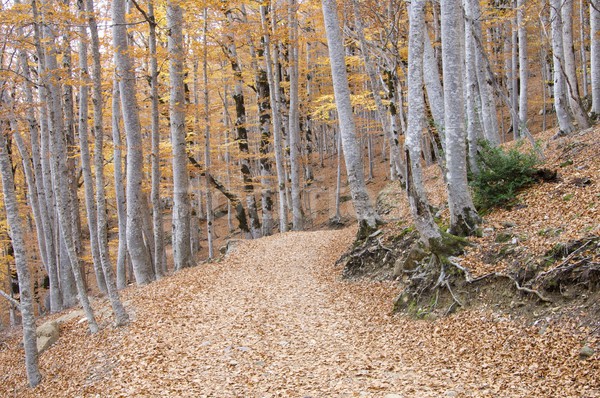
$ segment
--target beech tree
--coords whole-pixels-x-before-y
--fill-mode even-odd
[[[170,58],[169,68],[170,86],[170,117],[171,139],[173,150],[173,193],[174,197],[173,218],[173,245],[174,261],[176,270],[192,266],[194,262],[191,251],[190,222],[189,177],[187,167],[188,157],[186,151],[185,108],[184,77],[183,64],[184,58],[182,25],[183,21],[183,11],[179,4],[172,1],[167,1],[167,15],[169,34],[168,43]]]
[[[142,189],[143,179],[143,149],[140,123],[137,105],[135,81],[135,74],[132,61],[127,42],[127,26],[125,16],[125,0],[114,0],[112,4],[112,29],[115,63],[118,76],[120,99],[127,143],[127,223],[126,230],[128,251],[131,259],[136,282],[140,284],[146,284],[154,280],[155,276],[148,248],[144,240],[142,219],[144,198]]]
[[[364,175],[358,142],[356,136],[356,131],[352,109],[344,56],[344,50],[339,25],[335,0],[322,0],[322,6],[328,45],[334,91],[338,114],[338,118],[346,169],[354,206],[361,229],[367,228],[375,228],[377,221],[377,217],[366,189]]]
[[[441,28],[444,94],[444,126],[446,142],[445,149],[447,172],[448,199],[451,219],[450,232],[456,235],[467,235],[474,232],[479,221],[479,217],[474,207],[469,190],[467,179],[466,150],[466,136],[464,126],[464,85],[463,76],[464,54],[462,50],[462,44],[464,36],[464,25],[461,13],[461,5],[460,0],[445,0],[441,6]]]
[[[25,249],[26,245],[22,229],[21,220],[18,209],[18,204],[15,192],[15,185],[12,166],[8,153],[9,149],[4,131],[0,131],[0,170],[2,181],[4,205],[13,246],[19,284],[20,300],[19,308],[22,316],[23,336],[23,345],[25,352],[25,364],[29,386],[34,387],[40,383],[41,377],[38,366],[38,359],[35,316],[32,297],[33,293],[32,286]]]

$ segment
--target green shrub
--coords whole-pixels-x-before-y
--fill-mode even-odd
[[[507,151],[500,147],[495,147],[484,141],[480,143],[477,161],[479,173],[470,175],[470,184],[473,189],[473,201],[479,211],[485,211],[491,208],[509,205],[514,200],[518,190],[534,182],[535,166],[538,162],[537,156],[532,152],[523,154],[516,149],[511,149]]]

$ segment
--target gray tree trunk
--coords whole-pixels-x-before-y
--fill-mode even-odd
[[[127,283],[127,237],[126,233],[127,227],[126,199],[125,195],[124,180],[122,162],[122,144],[120,122],[121,118],[119,101],[120,93],[118,81],[115,79],[113,85],[112,106],[112,129],[113,151],[114,173],[115,194],[118,225],[118,244],[116,268],[116,274],[117,288],[122,289],[126,287]]]
[[[562,25],[560,9],[561,5],[561,0],[550,0],[550,11],[552,39],[552,49],[554,84],[553,88],[554,94],[554,103],[560,129],[564,134],[568,134],[575,130],[569,113],[567,107],[567,103],[564,95],[566,82],[565,83],[564,64],[564,56],[562,33]]]
[[[59,281],[59,265],[57,243],[58,232],[54,222],[54,199],[49,158],[41,154],[49,154],[48,104],[47,77],[45,73],[46,68],[45,61],[45,53],[42,45],[43,33],[41,29],[41,21],[38,10],[37,1],[33,0],[32,5],[34,39],[38,61],[38,73],[41,77],[41,85],[38,91],[39,100],[41,104],[40,108],[39,139],[35,130],[35,118],[33,107],[28,111],[31,129],[31,140],[32,152],[36,174],[36,180],[42,213],[44,220],[45,238],[49,263],[48,268],[50,283],[50,295],[51,311],[56,312],[61,310],[63,306],[61,287]],[[22,54],[21,61],[26,80],[31,81],[26,57]],[[31,90],[26,90],[26,98],[33,100],[33,96],[27,93]]]
[[[208,27],[208,10],[205,6],[203,13],[204,24],[203,27],[203,45],[204,53],[203,58],[204,108],[205,114],[204,118],[205,124],[205,147],[204,145],[205,171],[206,175],[210,177],[211,169],[211,153],[210,114],[210,102],[208,82],[208,47],[207,43]],[[214,235],[214,215],[212,199],[212,193],[208,177],[205,178],[206,212],[206,217],[208,249],[208,258],[212,259],[214,256],[213,239]]]
[[[591,44],[590,57],[591,83],[592,105],[592,111],[597,118],[600,113],[600,35],[600,0],[590,0],[590,40]]]
[[[528,65],[528,46],[527,29],[525,17],[525,0],[517,0],[517,17],[518,33],[519,83],[519,118],[522,123],[524,123],[524,126],[519,126],[519,130],[527,127],[528,113],[528,95],[527,97],[529,72]]]
[[[152,124],[151,128],[152,144],[151,169],[151,197],[153,220],[153,232],[155,252],[154,253],[155,273],[159,276],[165,275],[167,270],[167,265],[164,260],[165,256],[162,206],[160,196],[160,181],[161,177],[160,168],[160,153],[159,104],[158,81],[157,41],[156,36],[156,25],[153,1],[149,1],[148,6],[149,28],[150,73],[151,89]]]
[[[359,143],[358,142],[350,98],[350,93],[346,69],[343,44],[337,14],[337,6],[335,0],[322,0],[322,5],[329,51],[333,84],[345,162],[354,208],[362,231],[365,227],[375,228],[377,224],[377,217],[366,188]]]
[[[29,387],[35,387],[41,382],[41,376],[38,366],[38,357],[35,318],[32,297],[33,293],[25,249],[26,245],[23,234],[20,217],[18,211],[18,202],[16,197],[12,165],[9,157],[6,137],[0,133],[0,171],[2,179],[4,205],[11,237],[19,283],[20,299],[20,310],[22,315],[23,335],[23,343],[25,354],[25,364]]]
[[[288,133],[290,153],[290,172],[291,178],[293,230],[303,230],[303,215],[301,199],[300,176],[300,146],[299,105],[298,40],[297,4],[296,0],[288,0],[289,42],[288,48],[289,60],[289,72],[290,81],[289,96],[290,100],[289,109],[289,124]]]
[[[136,281],[140,285],[149,283],[155,279],[155,275],[143,235],[143,225],[141,217],[144,198],[142,189],[143,181],[143,149],[140,123],[137,105],[134,68],[127,42],[127,27],[125,15],[125,0],[115,0],[112,4],[112,28],[115,63],[120,89],[120,97],[127,144],[127,246],[131,260]]]
[[[102,75],[100,45],[93,0],[86,0],[87,13],[90,32],[93,62],[92,66],[93,76],[93,103],[95,147],[94,159],[95,163],[96,188],[97,231],[100,260],[108,294],[115,320],[115,325],[120,326],[125,324],[130,320],[121,302],[118,292],[108,246],[108,236],[106,215],[107,213],[105,191],[104,160],[104,127],[102,113],[103,109],[102,86]]]
[[[429,34],[425,33],[424,44],[424,56],[423,65],[424,81],[431,112],[435,127],[439,134],[444,152],[446,148],[444,114],[444,91],[440,79],[440,73],[431,42]],[[460,94],[454,91],[453,95],[457,96]]]
[[[423,62],[425,26],[424,21],[424,0],[411,3],[409,12],[410,18],[409,26],[408,57],[408,123],[405,146],[405,150],[407,157],[407,168],[408,168],[406,185],[411,211],[416,227],[420,234],[423,242],[429,246],[433,240],[439,240],[441,235],[430,211],[422,180],[422,173],[420,161],[421,157],[421,140],[423,128],[424,109],[423,88]]]
[[[477,160],[478,140],[483,138],[480,121],[480,105],[479,89],[477,79],[477,72],[475,58],[475,54],[476,48],[471,28],[467,19],[465,29],[465,71],[466,81],[465,90],[466,112],[466,121],[468,148],[469,162],[470,169],[474,173],[478,172]],[[466,10],[466,4],[471,0],[465,0],[463,3]]]
[[[89,127],[88,122],[88,116],[89,86],[90,80],[88,66],[87,33],[86,26],[82,24],[79,28],[79,32],[81,36],[79,43],[79,63],[80,79],[82,83],[79,94],[79,120],[78,129],[80,144],[80,153],[81,165],[84,183],[84,193],[88,226],[90,238],[90,246],[94,270],[98,287],[103,294],[107,292],[106,283],[102,269],[98,241],[98,233],[97,210],[94,198],[94,182],[92,176],[88,134]],[[86,11],[83,0],[78,0],[79,16],[85,18]],[[100,150],[96,147],[96,151]]]
[[[573,0],[562,0],[561,10],[562,34],[564,57],[564,69],[568,103],[572,113],[580,129],[584,129],[589,127],[590,123],[587,115],[580,104],[580,93],[576,70],[575,55],[573,37]]]
[[[451,220],[450,233],[457,235],[470,235],[475,229],[480,220],[473,204],[469,189],[467,178],[466,149],[466,132],[464,126],[464,98],[462,94],[464,90],[463,72],[464,58],[463,46],[464,40],[464,28],[461,5],[461,0],[445,0],[441,5],[441,28],[443,71],[445,116],[444,120],[446,141],[446,155],[448,198]]]
[[[278,186],[279,216],[279,228],[280,232],[286,232],[288,227],[286,202],[285,193],[285,179],[284,160],[282,150],[282,126],[280,106],[281,101],[280,96],[281,92],[278,73],[273,71],[273,64],[276,68],[278,64],[277,45],[273,50],[273,60],[271,57],[271,49],[269,29],[269,24],[267,20],[268,10],[266,6],[261,6],[261,21],[262,25],[265,51],[264,60],[266,66],[269,89],[269,96],[271,108],[273,129],[273,148],[275,156]]]
[[[172,241],[175,270],[180,270],[194,265],[193,253],[191,253],[190,219],[191,213],[189,193],[189,176],[187,168],[188,157],[186,151],[185,105],[184,78],[183,64],[184,60],[183,37],[183,11],[179,4],[172,1],[167,1],[167,25],[170,33],[168,37],[169,63],[170,93],[170,117],[171,139],[173,151],[173,199],[174,203],[173,210],[173,236]]]
[[[484,138],[493,145],[498,145],[500,140],[494,95],[494,91],[491,83],[492,78],[486,68],[483,51],[484,51],[482,40],[481,19],[482,17],[479,2],[476,0],[465,0],[465,13],[468,22],[467,26],[473,36],[475,47],[475,60],[476,70],[481,102],[480,107]]]

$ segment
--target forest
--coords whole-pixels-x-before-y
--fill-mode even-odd
[[[600,174],[594,151],[571,175],[566,172],[579,152],[564,160],[554,152],[580,146],[592,151],[598,136],[594,126],[600,114],[600,3],[596,0],[412,0],[228,0],[110,0],[3,0],[0,4],[0,168],[3,193],[0,204],[0,328],[20,330],[27,383],[32,388],[43,382],[36,326],[43,317],[81,306],[90,338],[105,332],[104,315],[98,315],[98,299],[106,297],[115,328],[128,328],[137,321],[127,297],[129,288],[160,289],[161,280],[189,275],[189,268],[209,269],[238,251],[257,254],[251,241],[288,243],[283,233],[355,227],[341,238],[349,251],[334,249],[346,275],[368,273],[367,261],[390,270],[384,279],[404,281],[406,288],[393,300],[395,309],[424,314],[423,301],[449,302],[448,314],[464,304],[455,286],[503,278],[520,293],[545,304],[552,302],[552,285],[563,283],[575,272],[585,276],[587,286],[598,286],[600,248],[597,181]],[[556,269],[508,274],[474,272],[482,262],[469,262],[469,255],[487,245],[485,240],[512,216],[494,222],[493,209],[522,207],[514,199],[521,186],[559,182],[561,177],[588,192],[578,200],[580,227]],[[404,246],[403,258],[381,238],[383,228],[393,229]],[[322,244],[337,241],[326,234],[321,241],[308,236],[305,251],[326,254]],[[494,169],[493,158],[501,162],[506,153],[510,171]],[[561,204],[572,201],[574,193],[560,191]],[[514,234],[506,237],[515,246],[526,238]],[[499,193],[491,188],[510,184],[510,193]],[[468,248],[483,238],[477,250]],[[390,222],[392,212],[403,214]]]

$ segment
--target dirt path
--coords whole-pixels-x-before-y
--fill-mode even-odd
[[[0,378],[0,396],[57,396],[248,397],[384,397],[389,393],[403,397],[600,397],[598,354],[585,362],[577,358],[582,336],[573,336],[552,325],[541,332],[536,328],[526,328],[486,312],[466,311],[447,319],[427,322],[391,316],[391,299],[398,292],[389,284],[342,282],[333,264],[352,239],[352,230],[291,233],[244,243],[224,261],[191,269],[143,288],[131,289],[124,294],[135,319],[130,326],[117,330],[107,325],[97,336],[86,336],[84,323],[75,323],[65,331],[56,345],[43,354],[41,362],[45,379],[41,387],[33,391],[25,389],[22,371],[18,383]],[[0,353],[0,361],[4,361],[7,353]]]

